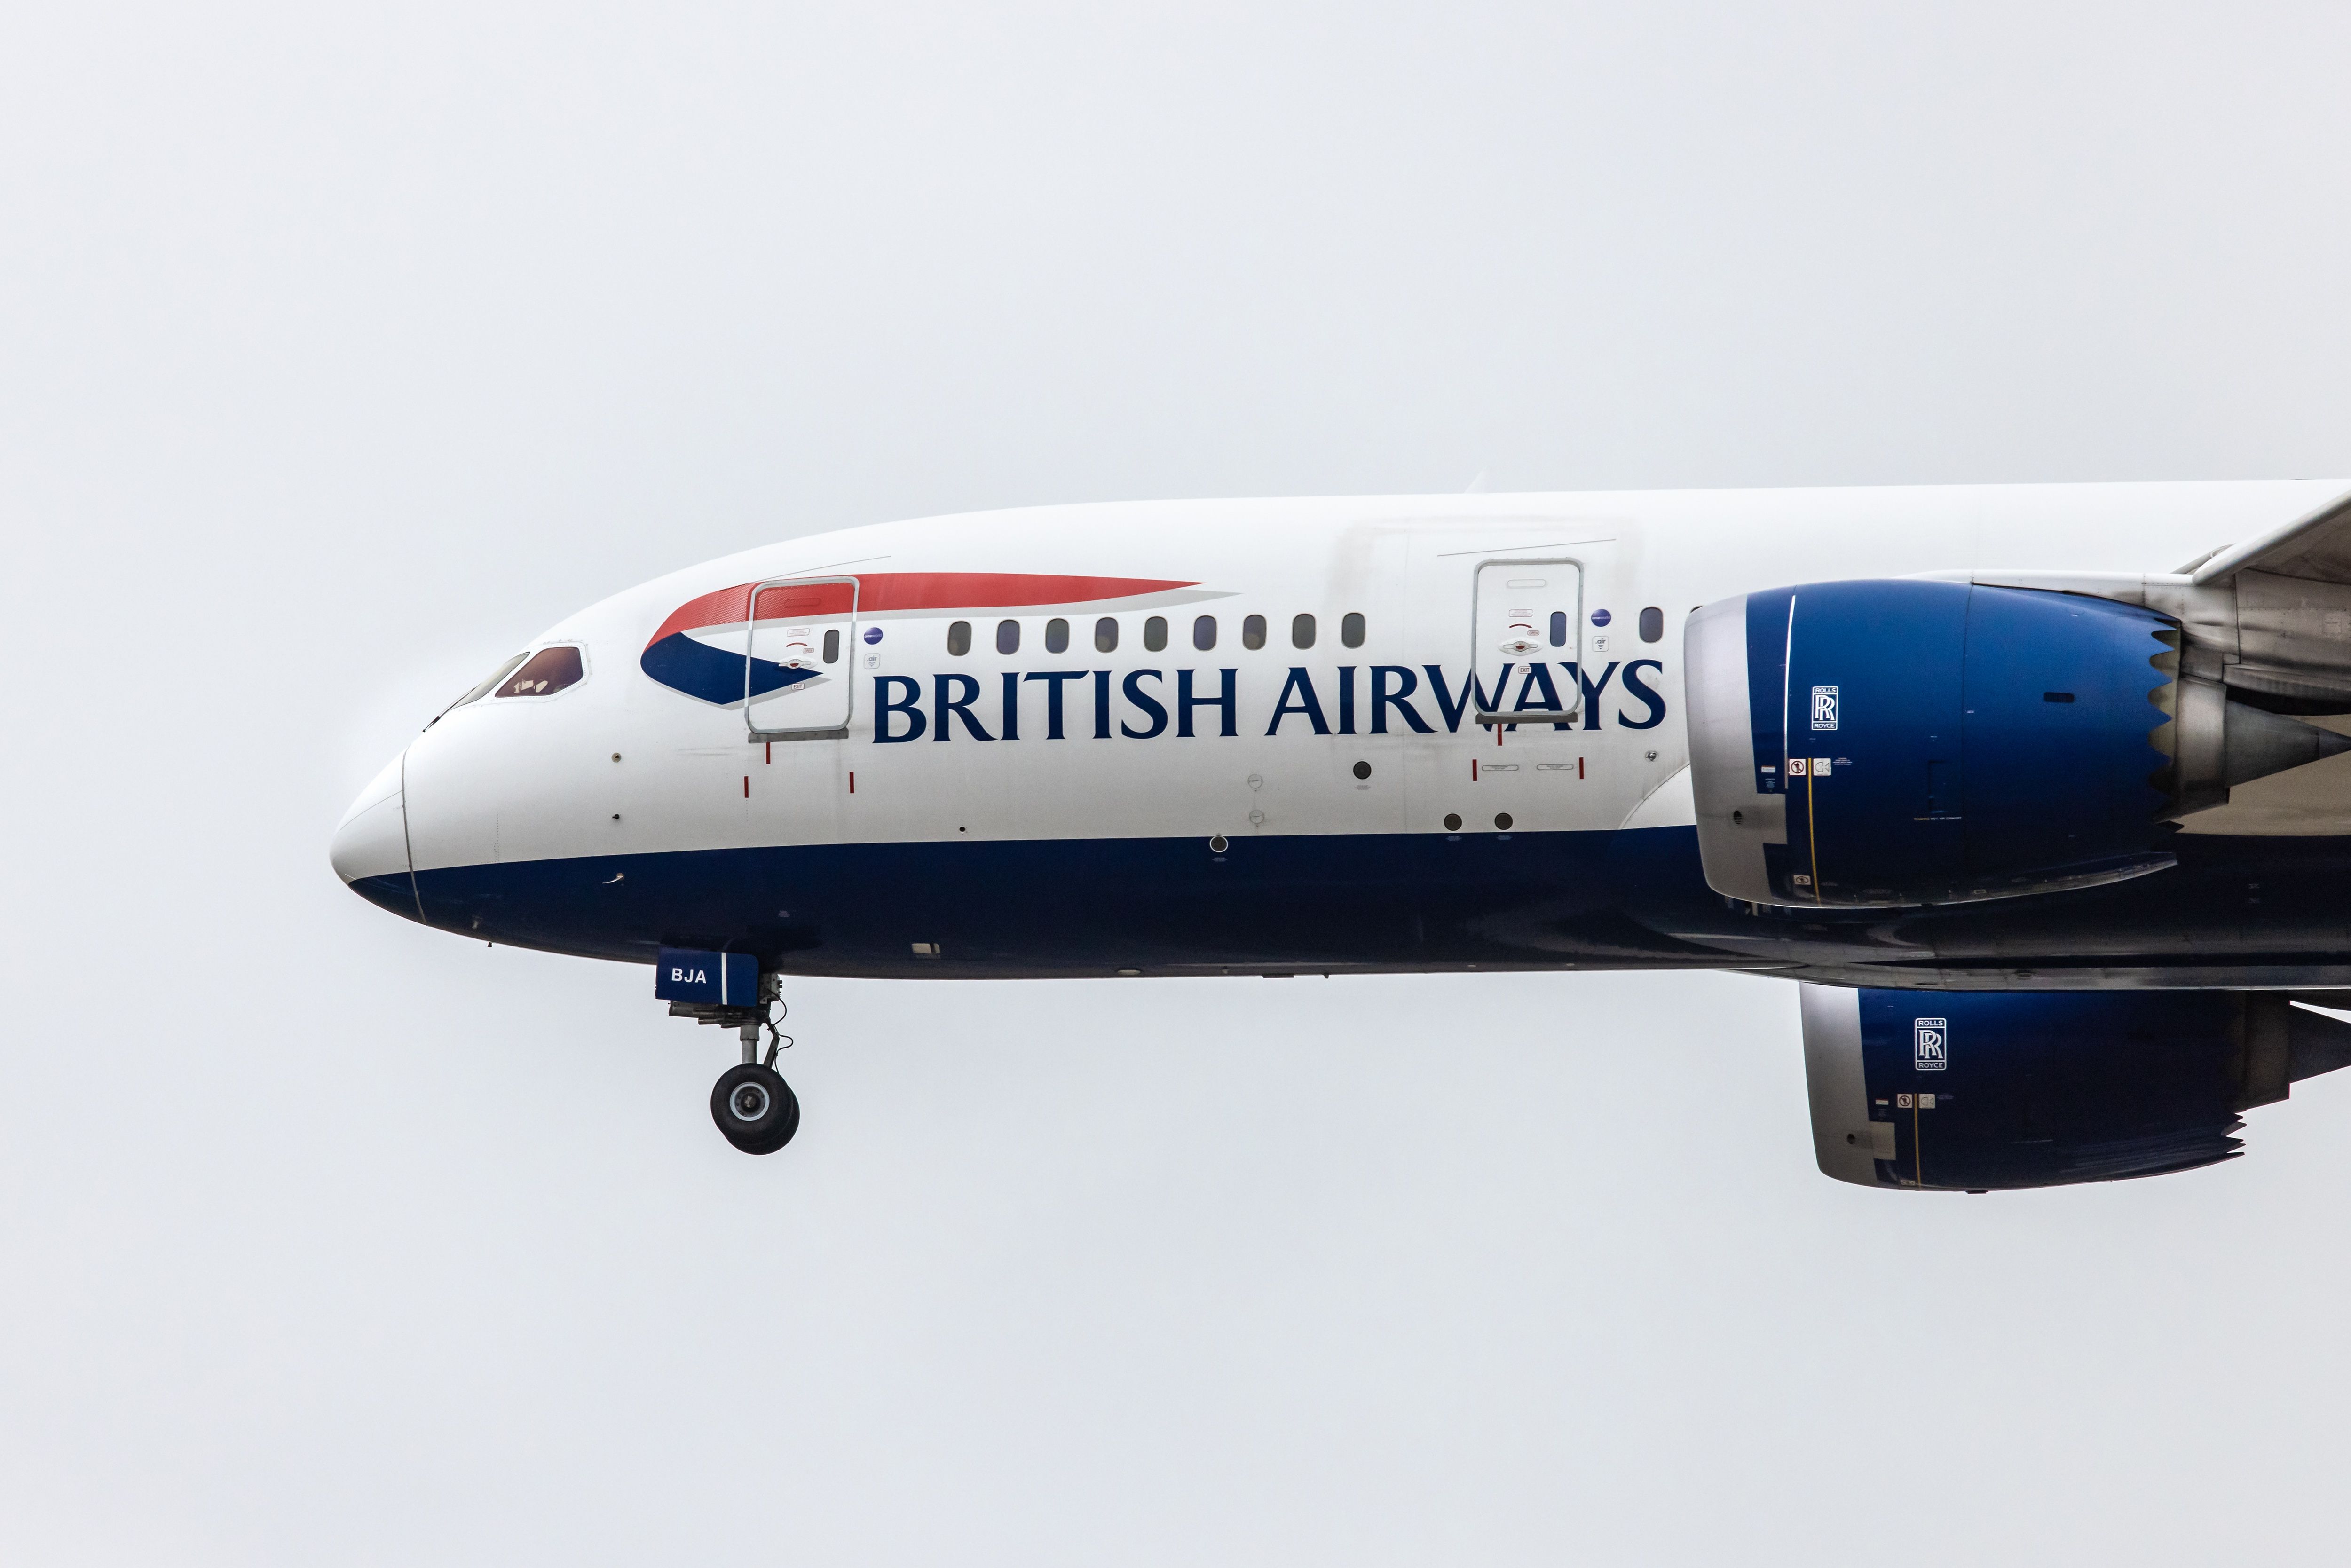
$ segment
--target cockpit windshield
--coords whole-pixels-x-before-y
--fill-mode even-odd
[[[518,653],[504,661],[492,674],[452,702],[435,716],[434,722],[448,713],[478,700],[498,686],[524,663],[528,653]]]
[[[550,695],[576,684],[584,677],[584,663],[580,646],[557,643],[532,653],[519,653],[505,660],[490,676],[464,694],[435,716],[434,724],[447,714],[492,695],[501,698]]]
[[[559,644],[540,649],[511,677],[501,677],[495,695],[499,698],[548,695],[579,683],[585,672],[580,650],[577,645]]]

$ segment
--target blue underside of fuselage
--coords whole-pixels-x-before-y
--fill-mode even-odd
[[[647,963],[661,946],[747,950],[788,972],[856,976],[1008,976],[1321,971],[1444,967],[1715,967],[1726,957],[1643,926],[1625,913],[1628,888],[1705,890],[1692,829],[1623,832],[1278,837],[1235,840],[1221,855],[1198,838],[811,845],[595,857],[442,869],[366,880],[356,890],[394,913],[486,940]]]
[[[1693,828],[1604,832],[1294,836],[1235,839],[1221,854],[1199,838],[834,844],[680,852],[478,865],[363,879],[354,888],[389,911],[487,941],[648,964],[661,946],[754,952],[767,967],[810,975],[946,977],[1588,968],[1764,967],[1860,984],[2015,987],[2101,985],[2351,987],[2351,840],[2175,838],[2176,868],[2104,887],[1912,911],[1755,911],[1716,896],[1705,883]]]

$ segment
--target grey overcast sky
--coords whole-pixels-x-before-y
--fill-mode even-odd
[[[2309,476],[2351,473],[2351,12],[2336,5],[108,5],[0,9],[0,635],[8,671],[0,800],[0,1558],[13,1564],[1251,1563],[2337,1561],[2341,1553],[2351,1083],[2320,1081],[2253,1117],[2247,1159],[2184,1178],[1968,1200],[1861,1192],[1813,1171],[1792,987],[1731,976],[796,986],[800,1139],[769,1161],[729,1152],[705,1109],[726,1043],[663,1016],[643,971],[472,946],[381,916],[335,883],[324,845],[344,802],[436,707],[561,613],[661,571],[772,538],[909,515],[1075,499],[1427,490]]]

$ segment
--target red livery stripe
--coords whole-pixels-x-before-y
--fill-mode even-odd
[[[1196,581],[1020,573],[856,573],[861,612],[1008,609],[1113,600],[1197,586]],[[676,632],[745,621],[752,584],[743,583],[699,596],[678,608],[661,625],[647,645]],[[846,583],[796,585],[773,584],[759,595],[759,618],[778,619],[843,612],[850,605]]]

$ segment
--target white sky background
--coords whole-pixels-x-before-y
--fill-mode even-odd
[[[325,840],[347,800],[432,712],[541,625],[654,573],[781,536],[923,513],[1088,498],[1583,486],[2276,476],[2351,472],[2351,111],[2342,6],[1653,6],[732,8],[44,5],[0,12],[0,647],[7,669],[0,814],[0,1555],[11,1563],[1602,1563],[2332,1560],[2340,1550],[2351,1084],[2320,1081],[2253,1117],[2249,1158],[2184,1178],[1981,1199],[1862,1192],[1813,1170],[1792,987],[1716,976],[795,987],[801,1137],[766,1161],[727,1150],[705,1109],[732,1041],[664,1018],[640,970],[470,946],[383,916],[335,883]]]

